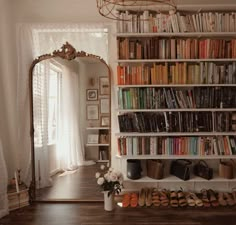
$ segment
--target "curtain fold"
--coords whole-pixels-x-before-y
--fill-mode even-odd
[[[3,149],[1,139],[0,140],[0,172],[1,170],[0,177],[0,218],[8,214],[8,203],[7,194],[8,176],[7,171],[6,164],[3,153]]]

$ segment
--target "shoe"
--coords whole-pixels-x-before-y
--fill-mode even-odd
[[[122,207],[128,207],[130,204],[130,200],[131,196],[130,193],[127,193],[123,195],[122,203]]]
[[[152,189],[151,188],[147,188],[146,191],[146,195],[145,202],[146,206],[151,206],[152,204]]]
[[[131,193],[130,200],[130,206],[133,207],[137,207],[138,203],[138,194],[136,193]]]
[[[145,205],[146,193],[146,192],[145,188],[142,188],[139,193],[138,203],[139,207],[140,205],[141,207]]]

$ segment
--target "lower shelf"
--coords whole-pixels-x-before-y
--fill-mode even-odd
[[[156,182],[154,183],[161,182],[209,182],[236,182],[236,178],[232,179],[228,179],[222,178],[216,175],[212,177],[214,177],[214,178],[210,180],[207,180],[200,177],[194,176],[190,178],[190,179],[186,181],[182,180],[177,177],[169,175],[170,176],[164,177],[165,178],[159,180],[157,179],[153,179],[147,176],[145,176],[139,179],[135,180],[130,179],[126,177],[125,180],[125,181],[138,182]]]

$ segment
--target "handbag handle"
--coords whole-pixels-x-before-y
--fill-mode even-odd
[[[191,165],[193,163],[189,160],[185,159],[178,159],[175,161],[180,161],[185,162],[185,165]]]
[[[202,160],[199,160],[197,164],[200,164],[198,165],[202,164],[206,166],[208,168],[209,168],[208,163],[207,165],[206,161]]]

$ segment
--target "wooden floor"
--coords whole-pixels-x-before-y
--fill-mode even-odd
[[[100,188],[97,184],[97,181],[95,177],[95,172],[99,171],[100,163],[96,163],[98,164],[87,166],[81,166],[78,170],[74,171],[69,171],[69,175],[61,176],[57,175],[53,177],[53,183],[52,187],[44,188],[37,191],[37,200],[44,201],[99,201],[103,201],[103,196]]]
[[[20,209],[13,212],[9,215],[0,220],[0,225],[112,225],[169,225],[236,225],[236,207],[230,208],[222,208],[222,207],[206,209],[179,208],[175,209],[167,207],[160,208],[156,207],[143,208],[139,207],[135,208],[120,208],[117,206],[113,212],[105,212],[103,208],[103,203],[47,203],[37,203],[37,204]]]

